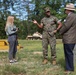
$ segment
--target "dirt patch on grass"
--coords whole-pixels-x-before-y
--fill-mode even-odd
[[[37,54],[41,55],[43,53],[41,52],[37,51],[39,52],[35,51],[37,52],[33,52],[33,54]]]

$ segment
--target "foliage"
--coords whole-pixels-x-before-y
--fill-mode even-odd
[[[57,17],[57,18],[62,20],[62,21],[64,20],[66,15],[64,15],[64,7],[66,4],[66,3],[70,2],[75,3],[76,1],[74,0],[0,0],[0,38],[6,38],[5,32],[4,29],[6,22],[6,20],[7,16],[12,15],[15,17],[15,23],[20,29],[19,34],[18,32],[18,37],[24,39],[28,36],[26,35],[30,35],[31,33],[31,36],[34,32],[39,31],[41,34],[42,32],[42,30],[40,29],[35,25],[30,21],[36,19],[40,24],[40,20],[45,16],[44,11],[43,9],[48,6],[48,8],[49,6],[51,10],[51,14],[52,14]],[[57,38],[59,38],[58,36]]]

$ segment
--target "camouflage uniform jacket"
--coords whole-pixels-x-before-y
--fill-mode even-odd
[[[56,24],[58,21],[58,19],[56,17],[52,16],[48,17],[44,17],[41,21],[41,22],[43,25],[43,38],[45,38],[49,35],[48,34],[51,36],[55,36],[53,32],[56,28]]]

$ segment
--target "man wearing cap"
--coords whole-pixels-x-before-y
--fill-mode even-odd
[[[73,50],[76,43],[76,14],[74,13],[75,9],[74,4],[70,3],[69,4],[68,3],[64,9],[65,9],[65,14],[66,12],[67,16],[60,30],[60,34],[62,35],[64,48],[65,59],[66,67],[65,65],[66,69],[65,67],[65,73],[72,73],[70,72],[74,71],[74,67],[73,56]]]
[[[56,17],[52,16],[50,11],[49,7],[47,7],[44,9],[45,13],[45,17],[41,20],[41,24],[40,24],[35,20],[32,22],[35,24],[37,24],[39,28],[43,28],[42,41],[43,52],[43,56],[44,60],[43,59],[43,64],[46,64],[48,61],[48,44],[50,44],[51,54],[51,59],[52,57],[51,61],[52,59],[52,64],[55,65],[56,63],[56,40],[55,33],[59,30],[61,26],[61,22],[59,21],[58,20]],[[58,24],[58,26],[56,29],[56,25]]]

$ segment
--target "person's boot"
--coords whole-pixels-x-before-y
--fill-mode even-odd
[[[42,64],[45,65],[43,64],[47,64],[48,60],[46,59],[44,59]]]
[[[57,64],[56,60],[53,60],[52,63],[52,65],[56,65]]]
[[[67,75],[71,74],[73,72],[71,71],[64,71],[64,74]]]

